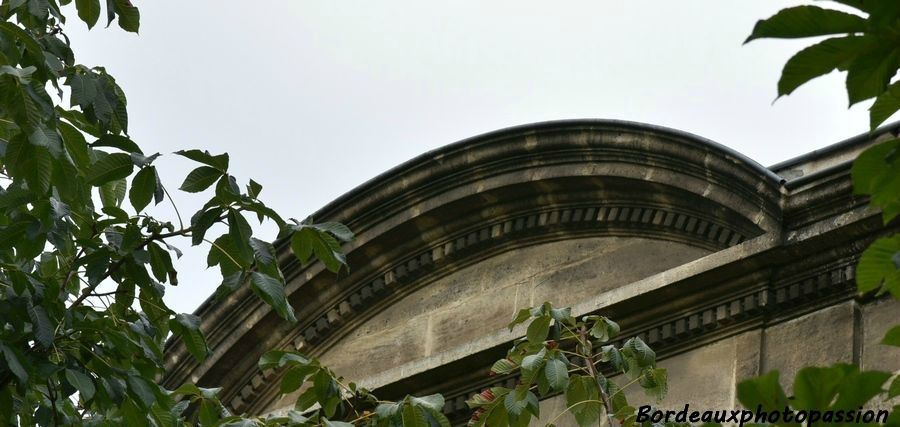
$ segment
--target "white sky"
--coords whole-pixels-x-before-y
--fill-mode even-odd
[[[842,75],[829,74],[772,105],[781,68],[792,53],[810,42],[761,40],[741,46],[756,21],[794,3],[776,0],[719,0],[466,1],[136,0],[143,16],[139,37],[113,28],[86,32],[71,6],[68,34],[72,37],[77,62],[106,66],[128,94],[131,136],[147,151],[168,153],[185,147],[231,153],[231,170],[243,184],[250,177],[265,185],[262,198],[284,215],[302,218],[366,180],[418,154],[467,137],[508,126],[555,119],[580,118],[624,119],[671,127],[707,137],[768,165],[867,131],[866,105],[847,110]],[[188,252],[179,264],[181,285],[168,291],[167,300],[176,311],[192,312],[220,282],[217,270],[205,270],[205,249]],[[157,160],[166,187],[175,191],[193,164],[172,155]],[[186,222],[203,200],[175,196]],[[162,204],[151,212],[175,221],[171,208]]]

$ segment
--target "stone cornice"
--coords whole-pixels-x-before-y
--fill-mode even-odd
[[[694,262],[610,292],[630,304],[662,291],[670,299],[695,293],[712,302],[721,289],[711,291],[694,284],[701,276],[719,283],[722,268],[737,261],[761,264],[784,246],[795,252],[806,241],[839,229],[860,232],[871,232],[873,213],[859,207],[861,200],[850,195],[846,169],[818,175],[787,191],[778,176],[744,157],[707,140],[681,132],[627,122],[583,120],[545,123],[508,129],[472,138],[418,157],[360,186],[317,213],[315,219],[346,222],[359,236],[345,248],[353,271],[337,279],[318,264],[299,266],[283,244],[278,254],[288,280],[289,300],[297,310],[298,325],[286,325],[245,287],[220,302],[209,301],[198,310],[213,354],[198,365],[177,340],[167,347],[168,371],[164,383],[172,388],[187,380],[225,386],[225,400],[238,410],[264,410],[278,395],[271,372],[257,372],[255,360],[263,351],[274,348],[293,348],[320,355],[353,328],[414,290],[481,260],[543,242],[602,236],[630,236],[675,241],[715,253]],[[587,303],[579,312],[591,312],[612,303],[603,299]],[[373,386],[389,384],[379,379]]]

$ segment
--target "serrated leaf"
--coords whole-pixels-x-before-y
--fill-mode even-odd
[[[302,226],[294,232],[291,238],[291,247],[292,251],[301,263],[308,263],[314,254],[330,271],[338,272],[342,266],[346,266],[346,261],[341,251],[340,245],[331,234],[310,226]]]
[[[28,382],[29,375],[25,367],[22,363],[18,355],[10,348],[0,341],[0,353],[2,353],[7,369],[12,372],[22,385]]]
[[[888,399],[892,399],[897,396],[900,396],[900,376],[895,377],[888,389]]]
[[[747,408],[755,408],[761,404],[764,411],[779,411],[788,406],[789,402],[779,382],[779,372],[776,370],[761,376],[742,381],[738,384],[737,391],[737,396],[742,405]]]
[[[900,272],[892,260],[900,250],[900,233],[889,237],[881,238],[872,243],[863,253],[858,264],[856,278],[858,291],[863,293],[878,289],[878,293],[889,292],[896,298],[900,298]]]
[[[523,323],[532,317],[530,308],[525,308],[519,310],[515,318],[509,323],[508,328],[511,332],[516,325]]]
[[[42,305],[35,305],[29,300],[28,307],[28,315],[31,321],[34,335],[37,342],[44,348],[50,348],[53,346],[55,330],[46,311]]]
[[[156,192],[157,178],[155,167],[149,166],[143,168],[137,173],[133,179],[129,195],[130,202],[137,212],[141,212],[150,202]]]
[[[870,194],[870,204],[881,209],[884,221],[889,222],[900,213],[900,154],[900,139],[892,139],[878,144],[867,149],[858,156],[851,167],[851,174],[853,181],[854,192],[858,194]]]
[[[318,368],[310,366],[297,365],[287,370],[282,378],[280,385],[280,389],[281,393],[286,394],[291,393],[299,389],[308,376],[316,371]]]
[[[499,375],[504,375],[510,373],[516,369],[518,365],[509,359],[504,358],[496,361],[492,366],[491,371],[492,372]]]
[[[180,188],[183,191],[194,193],[206,190],[211,186],[222,176],[222,172],[212,167],[206,166],[201,166],[190,172],[184,181]]]
[[[588,376],[574,375],[570,378],[568,387],[565,394],[566,398],[566,402],[569,407],[579,426],[584,427],[594,425],[599,420],[602,409],[602,404],[599,400],[599,390],[594,379]]]
[[[879,344],[900,347],[900,324],[889,329]]]
[[[532,343],[541,343],[545,341],[549,333],[549,328],[551,320],[552,320],[550,316],[544,315],[537,318],[528,326],[526,336],[528,341]]]
[[[219,220],[224,212],[223,208],[218,207],[203,211],[199,211],[191,218],[191,225],[192,245],[195,246],[203,242],[205,235],[209,228]]]
[[[147,246],[150,258],[151,271],[156,279],[161,282],[166,283],[170,273],[174,270],[171,257],[167,251],[155,243],[151,242]]]
[[[139,146],[129,138],[119,135],[105,134],[92,144],[93,147],[107,147],[116,148],[130,154],[134,153],[143,154],[143,153]]]
[[[90,167],[86,175],[87,183],[94,186],[100,186],[106,183],[128,177],[132,173],[134,166],[129,155],[122,153],[113,153],[102,157]]]
[[[262,190],[262,185],[251,179],[247,187],[248,195],[253,198],[258,198],[258,197]],[[227,164],[226,167],[227,169]]]
[[[291,322],[297,322],[294,311],[287,301],[284,289],[284,285],[277,279],[267,275],[254,271],[251,275],[251,283],[258,296],[268,304],[283,318]]]
[[[124,30],[135,33],[139,32],[140,20],[140,14],[138,8],[132,5],[131,0],[114,0],[115,10],[118,16],[118,25]]]
[[[638,337],[634,337],[625,342],[622,350],[623,352],[627,351],[639,367],[647,367],[655,365],[656,354],[643,340]]]
[[[156,397],[153,391],[153,387],[157,387],[154,385],[150,385],[144,378],[134,375],[129,375],[126,380],[129,392],[136,398],[135,400],[144,408],[148,408],[156,402]]]
[[[875,41],[871,36],[848,36],[827,39],[802,50],[789,59],[783,68],[781,77],[778,83],[778,96],[788,95],[801,85],[812,79],[829,73],[839,68],[846,68],[852,60],[862,53],[867,51]]]
[[[198,361],[202,361],[207,357],[209,350],[205,338],[200,330],[201,319],[197,315],[181,313],[174,317],[171,329],[179,335],[188,350]]]
[[[590,335],[602,342],[606,342],[618,335],[620,328],[618,324],[605,317],[599,317],[595,322],[590,331]]]
[[[880,94],[869,109],[870,115],[870,129],[874,130],[898,111],[900,111],[900,82],[895,82],[887,88],[887,90]]]
[[[552,359],[547,361],[544,370],[545,377],[546,377],[551,388],[555,390],[562,391],[567,387],[569,378],[568,373],[568,365],[559,359]]]
[[[850,63],[847,69],[846,86],[850,106],[867,99],[878,96],[886,91],[892,77],[896,74],[900,59],[897,49],[891,45],[880,47],[861,54]]]
[[[274,246],[270,243],[256,238],[250,238],[249,243],[253,251],[255,259],[263,264],[270,265],[274,263],[276,259],[275,250]]]
[[[758,21],[754,27],[751,35],[746,39],[745,43],[760,38],[800,38],[818,36],[863,32],[867,31],[867,24],[865,19],[859,16],[835,10],[806,5],[782,9],[770,18]]]
[[[667,378],[667,371],[663,368],[645,368],[640,378],[639,382],[642,388],[644,388],[647,395],[654,398],[658,401],[663,399],[668,391]]]
[[[343,224],[335,222],[326,222],[314,224],[312,225],[320,230],[331,234],[338,239],[344,242],[351,242],[354,238],[354,234],[348,227]]]
[[[250,237],[252,234],[252,229],[242,214],[233,209],[228,211],[227,215],[229,228],[229,234],[236,249],[243,259],[253,259],[253,252],[250,246]]]
[[[190,150],[182,150],[174,153],[184,157],[204,164],[219,170],[223,173],[227,172],[229,164],[229,157],[227,153],[218,155],[213,155],[206,151],[204,151],[194,149]]]
[[[66,369],[65,374],[66,380],[79,391],[80,397],[82,400],[86,402],[91,400],[95,394],[96,388],[92,379],[87,375],[79,371],[71,369]]]

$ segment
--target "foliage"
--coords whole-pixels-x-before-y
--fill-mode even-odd
[[[554,416],[550,425],[567,412],[572,415],[579,426],[595,425],[604,420],[618,420],[624,426],[635,425],[636,409],[628,404],[624,390],[637,382],[652,398],[661,399],[667,391],[666,370],[656,367],[656,354],[638,337],[629,338],[620,348],[606,344],[619,333],[619,326],[608,318],[600,316],[586,316],[579,321],[572,316],[570,309],[555,309],[548,302],[538,307],[522,309],[509,326],[511,331],[516,325],[529,321],[525,337],[517,341],[504,359],[498,360],[490,371],[495,375],[519,374],[518,384],[514,388],[496,387],[484,390],[466,403],[474,410],[469,426],[527,426],[533,418],[540,417],[539,398],[557,394],[564,394],[568,407],[564,412]],[[620,375],[629,382],[621,387],[606,376]]]
[[[159,153],[145,152],[128,134],[127,98],[114,79],[104,68],[78,65],[63,27],[67,7],[92,28],[104,9],[97,0],[3,0],[0,11],[0,151],[0,287],[0,424],[26,425],[233,426],[291,425],[296,426],[449,426],[442,396],[407,397],[397,402],[378,401],[369,391],[347,382],[315,359],[291,352],[271,351],[261,358],[259,368],[279,374],[281,393],[300,392],[295,408],[282,416],[250,417],[230,413],[219,399],[220,390],[188,383],[169,391],[155,381],[163,374],[163,350],[166,339],[176,336],[199,362],[210,353],[197,315],[173,312],[162,299],[167,286],[177,286],[176,260],[182,253],[170,242],[189,237],[192,245],[209,245],[207,265],[220,269],[223,280],[216,294],[225,295],[247,285],[285,320],[297,321],[286,295],[275,244],[255,236],[250,219],[273,221],[280,229],[279,238],[303,264],[319,259],[329,270],[338,271],[347,265],[340,246],[354,237],[343,224],[287,220],[260,201],[261,185],[251,179],[243,188],[229,171],[230,156],[193,149],[173,153],[197,163],[179,187],[182,192],[211,195],[207,202],[185,222],[178,214],[175,223],[152,216],[146,208],[171,199],[158,169]],[[604,362],[607,374],[620,373],[658,398],[665,393],[665,370],[655,368],[655,354],[637,337],[618,348],[608,345],[594,349],[619,333],[616,323],[595,315],[576,321],[567,310],[545,306],[524,310],[511,326],[532,319],[526,335],[494,369],[501,373],[522,372],[523,382],[513,390],[493,389],[498,401],[486,398],[471,404],[495,425],[523,425],[539,413],[536,394],[565,393],[572,414],[581,425],[594,423],[607,414],[632,423],[634,414],[620,388],[597,370]],[[138,32],[140,11],[127,0],[106,0],[107,26],[114,21],[125,31]],[[69,96],[69,108],[55,101]]]
[[[872,131],[900,109],[900,81],[894,81],[900,62],[900,2],[888,0],[869,1],[855,0],[838,0],[844,5],[856,9],[859,13],[850,13],[808,5],[783,9],[773,16],[757,23],[747,42],[759,38],[795,38],[840,35],[826,39],[799,52],[787,61],[778,84],[778,96],[786,95],[813,78],[838,70],[847,72],[846,87],[850,105],[871,98],[876,98],[870,109],[870,127]],[[779,384],[777,371],[741,383],[738,387],[738,398],[745,407],[753,408],[760,404],[769,411],[789,405],[798,410],[856,409],[877,398],[889,399],[900,395],[900,378],[884,372],[859,370],[851,365],[838,364],[830,367],[808,367],[801,370],[795,378],[793,399],[787,399]],[[880,210],[885,223],[895,220],[900,211],[900,139],[891,139],[870,147],[858,156],[851,168],[854,192],[869,196],[869,203]],[[857,268],[857,288],[860,293],[876,292],[876,296],[887,293],[900,300],[900,233],[876,239],[863,253]],[[890,329],[882,341],[884,345],[900,346],[900,325]],[[887,424],[900,426],[900,405],[894,407]]]
[[[129,136],[126,94],[106,69],[78,64],[63,28],[66,12],[73,11],[92,28],[105,8],[107,26],[114,21],[125,31],[138,32],[140,11],[127,0],[107,0],[103,9],[99,0],[4,0],[0,6],[0,182],[0,324],[0,424],[180,425],[186,421],[207,425],[238,421],[224,410],[214,389],[202,389],[188,383],[173,391],[163,389],[155,381],[163,372],[163,344],[170,335],[181,339],[191,354],[200,361],[209,353],[197,315],[174,313],[162,299],[167,286],[178,285],[174,260],[182,254],[170,241],[189,236],[193,245],[209,244],[208,265],[220,268],[223,280],[218,293],[225,294],[247,285],[285,320],[295,321],[293,309],[287,301],[273,243],[254,236],[250,218],[273,221],[302,263],[318,259],[335,272],[346,264],[339,246],[354,236],[341,224],[286,220],[259,200],[262,186],[252,180],[243,188],[229,171],[229,155],[189,149],[174,153],[199,164],[180,185],[183,192],[211,195],[205,205],[185,222],[179,215],[175,223],[152,216],[146,208],[170,198],[157,165],[160,154],[145,151]],[[56,101],[68,97],[69,107]]]

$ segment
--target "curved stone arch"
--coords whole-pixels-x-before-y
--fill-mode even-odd
[[[214,355],[198,366],[177,342],[169,351],[170,365],[165,384],[173,386],[189,378],[200,383],[219,383],[226,387],[226,400],[239,410],[263,410],[276,398],[275,381],[255,369],[255,356],[270,348],[294,348],[320,355],[357,326],[417,290],[456,271],[502,253],[547,242],[614,236],[672,241],[713,252],[762,234],[781,232],[781,180],[770,171],[740,155],[708,140],[673,130],[627,122],[591,120],[540,123],[506,129],[471,138],[425,154],[379,176],[333,202],[314,216],[318,219],[346,222],[359,236],[346,248],[353,271],[337,281],[319,265],[299,266],[282,244],[278,252],[289,283],[289,298],[298,311],[299,324],[289,328],[244,288],[222,302],[208,301],[199,310]]]

